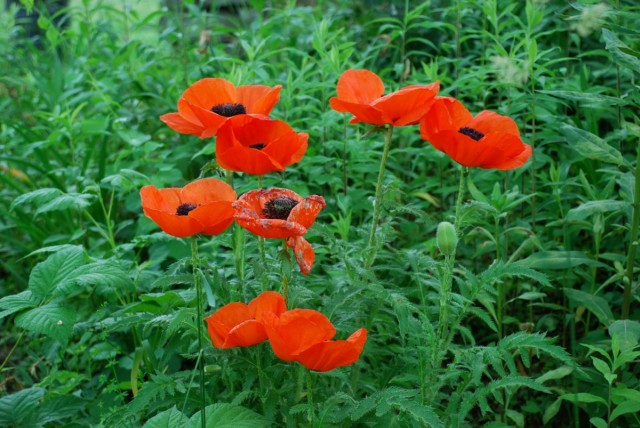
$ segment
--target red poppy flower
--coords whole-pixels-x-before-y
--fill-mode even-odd
[[[286,306],[283,296],[276,292],[268,291],[262,293],[247,305],[239,302],[227,304],[205,319],[208,327],[208,332],[214,346],[221,349],[252,346],[267,340],[267,335],[262,323],[267,313],[277,316],[286,311]]]
[[[514,120],[490,111],[484,111],[474,117],[458,100],[448,97],[437,97],[432,106],[420,123],[420,131],[422,138],[428,141],[437,149],[445,153],[458,163],[468,167],[493,168],[503,170],[508,170],[520,167],[528,160],[532,153],[531,147],[522,142],[518,128]]]
[[[269,119],[263,116],[241,115],[229,119],[218,131],[216,142],[216,159],[219,165],[224,169],[256,175],[261,175],[275,171],[283,171],[285,167],[301,160],[307,149],[308,133],[296,133],[289,125],[282,121]]]
[[[275,354],[284,361],[297,361],[310,370],[325,372],[354,363],[359,357],[365,344],[367,336],[367,330],[362,328],[353,333],[347,340],[330,340],[335,336],[336,330],[327,317],[318,311],[306,309],[295,309],[281,313],[278,317],[275,313],[266,314],[263,321],[270,343]]]
[[[144,186],[140,192],[143,210],[146,216],[155,221],[165,233],[178,237],[186,237],[201,233],[208,235],[216,235],[222,233],[233,221],[234,210],[232,204],[236,199],[236,194],[232,188],[222,181],[212,178],[206,178],[192,182],[181,188],[168,188],[158,189],[153,185]]]
[[[330,98],[330,104],[333,109],[339,112],[348,112],[354,115],[350,123],[357,123],[362,122],[380,126],[387,124],[395,126],[403,126],[416,124],[428,110],[439,90],[439,81],[429,85],[411,85],[383,97],[384,85],[381,79],[374,73],[368,70],[346,70],[339,79],[337,86],[337,97]]]
[[[215,136],[219,128],[229,117],[242,114],[255,114],[268,115],[278,100],[282,86],[278,85],[272,88],[267,86],[257,85],[234,86],[231,82],[221,78],[205,78],[196,82],[185,91],[178,102],[178,112],[163,115],[159,118],[178,133],[197,135],[202,138]]]
[[[303,198],[291,190],[279,188],[269,188],[249,191],[240,197],[233,205],[236,211],[234,218],[240,226],[257,235],[267,238],[287,239],[286,243],[288,247],[293,249],[295,257],[301,271],[305,275],[309,273],[314,261],[315,255],[312,247],[303,237],[314,222],[318,214],[326,205],[323,197],[315,195]]]

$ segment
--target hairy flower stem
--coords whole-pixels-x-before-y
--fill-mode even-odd
[[[622,313],[622,319],[628,319],[630,313],[631,297],[633,281],[633,272],[637,249],[639,245],[638,238],[638,232],[640,221],[640,149],[638,149],[636,162],[635,183],[633,205],[633,212],[630,241],[628,253],[626,274],[627,280],[624,286]]]
[[[446,342],[448,322],[448,308],[451,295],[453,276],[453,271],[455,263],[455,250],[453,254],[445,256],[442,279],[440,297],[440,309],[438,323],[438,327],[433,348],[433,370],[439,370],[442,361],[441,354],[445,348],[444,346]],[[458,235],[461,218],[460,214],[464,192],[465,179],[468,172],[468,167],[462,167],[460,176],[458,193],[456,202],[454,226]]]
[[[393,126],[389,125],[386,132],[383,153],[381,158],[380,165],[376,187],[374,203],[374,208],[372,225],[368,242],[367,251],[368,259],[366,265],[367,267],[371,267],[374,263],[377,251],[377,247],[375,244],[375,235],[379,219],[382,202],[382,190],[385,167],[389,152],[393,133]]]
[[[315,417],[314,413],[313,390],[313,383],[312,374],[310,370],[306,370],[307,374],[307,396],[308,412],[308,416],[309,426],[313,426]]]
[[[282,262],[282,293],[285,304],[285,306],[288,306],[288,289],[289,281],[288,277],[289,265],[290,260],[289,255],[288,249],[286,245],[286,239],[283,239],[283,248],[282,253],[283,251]]]
[[[258,236],[258,244],[260,256],[260,262],[264,270],[261,276],[262,287],[262,291],[267,291],[267,286],[266,273],[268,268],[267,266],[266,257],[265,242],[265,238]],[[258,174],[257,178],[258,182],[258,188],[262,190],[262,176]]]
[[[202,326],[203,320],[202,297],[202,285],[200,280],[200,276],[198,271],[199,267],[199,262],[197,240],[196,236],[194,235],[191,241],[192,263],[193,278],[196,289],[197,314],[196,318],[197,322],[198,346],[198,355],[200,375],[199,386],[200,384],[200,398],[201,424],[202,428],[206,428],[205,407],[205,378],[204,365],[205,367],[202,339]]]

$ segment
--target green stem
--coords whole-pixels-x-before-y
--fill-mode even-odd
[[[313,393],[312,374],[310,370],[307,370],[307,401],[309,408],[308,412],[309,422],[309,426],[313,426],[314,418],[315,420],[314,410]]]
[[[206,428],[205,407],[205,380],[204,365],[205,367],[202,339],[202,325],[203,321],[202,317],[203,313],[202,304],[202,286],[198,270],[199,266],[197,239],[195,235],[191,239],[192,263],[192,267],[194,282],[196,289],[197,315],[198,353],[200,376],[200,396],[201,424],[202,428]]]
[[[455,263],[455,252],[451,255],[445,256],[444,269],[440,297],[440,308],[436,338],[434,342],[433,363],[433,370],[439,370],[441,362],[440,354],[445,349],[442,345],[446,342],[443,339],[447,337],[448,315],[448,307],[451,293],[453,276],[453,270]],[[461,220],[461,208],[464,195],[464,185],[466,176],[468,172],[468,167],[462,167],[460,176],[458,193],[456,203],[454,225],[456,231],[459,235],[459,228]]]
[[[287,275],[290,268],[289,265],[290,262],[288,249],[286,243],[286,239],[283,239],[282,277],[282,293],[284,300],[286,306],[288,306],[288,290],[289,280]]]
[[[393,126],[389,125],[386,132],[384,146],[378,176],[376,187],[374,203],[374,208],[372,225],[368,242],[367,251],[369,258],[367,262],[367,267],[371,267],[371,266],[375,260],[376,255],[375,236],[379,219],[382,202],[382,190],[385,167],[389,152],[393,133]]]
[[[3,362],[0,366],[0,373],[4,368],[6,364],[7,364],[14,352],[17,348],[23,338],[25,334],[24,330],[20,335],[16,341],[16,342],[12,348],[7,355]]]
[[[635,184],[633,204],[633,213],[630,242],[628,252],[626,273],[627,281],[624,285],[624,289],[622,311],[622,319],[628,319],[630,314],[631,296],[632,289],[634,264],[636,256],[636,252],[639,244],[638,241],[638,230],[640,222],[640,149],[638,149],[637,155],[635,177]]]

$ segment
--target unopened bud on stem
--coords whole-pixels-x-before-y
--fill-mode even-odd
[[[441,253],[446,256],[451,256],[455,254],[456,249],[458,241],[457,234],[456,230],[453,224],[445,221],[440,223],[437,228],[436,238],[438,247]]]

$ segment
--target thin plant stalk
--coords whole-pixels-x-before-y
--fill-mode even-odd
[[[266,291],[268,285],[266,280],[265,273],[267,270],[266,254],[265,245],[265,238],[258,235],[258,244],[260,256],[260,262],[264,270],[261,276],[262,286],[262,291]],[[258,184],[258,188],[262,190],[262,176],[258,174],[257,178]]]
[[[288,305],[288,293],[289,277],[288,279],[289,261],[290,262],[288,249],[286,243],[286,239],[283,239],[283,248],[282,253],[283,251],[282,262],[282,293],[286,308]]]
[[[198,356],[200,376],[200,396],[201,424],[202,428],[206,428],[205,407],[205,385],[204,358],[202,340],[203,308],[202,307],[202,286],[199,273],[199,262],[197,240],[196,236],[194,235],[191,240],[192,266],[193,276],[196,292],[197,314],[196,314],[198,342]]]
[[[634,264],[639,243],[638,242],[638,232],[640,221],[640,149],[638,149],[636,163],[634,196],[633,203],[633,212],[630,241],[627,260],[626,275],[627,280],[624,286],[622,312],[622,319],[628,319],[629,317],[632,298],[631,294],[632,290]]]
[[[437,371],[440,367],[441,361],[440,355],[443,350],[442,344],[446,342],[443,339],[447,336],[448,316],[448,307],[450,299],[453,279],[453,270],[455,263],[455,250],[453,254],[445,256],[444,268],[442,286],[440,296],[440,308],[436,338],[434,342],[433,363],[433,369]],[[468,167],[462,167],[460,176],[458,193],[456,203],[455,211],[454,228],[458,234],[461,218],[460,214],[464,193],[465,179],[468,173]]]
[[[308,410],[309,426],[313,426],[314,421],[315,417],[314,412],[313,389],[313,382],[311,370],[307,370],[307,398]]]
[[[381,158],[380,165],[376,187],[374,203],[374,208],[372,224],[367,249],[369,258],[367,263],[367,267],[371,266],[375,260],[376,254],[375,235],[379,219],[382,202],[382,191],[384,174],[391,143],[393,131],[393,126],[389,125],[386,132],[383,153]]]

